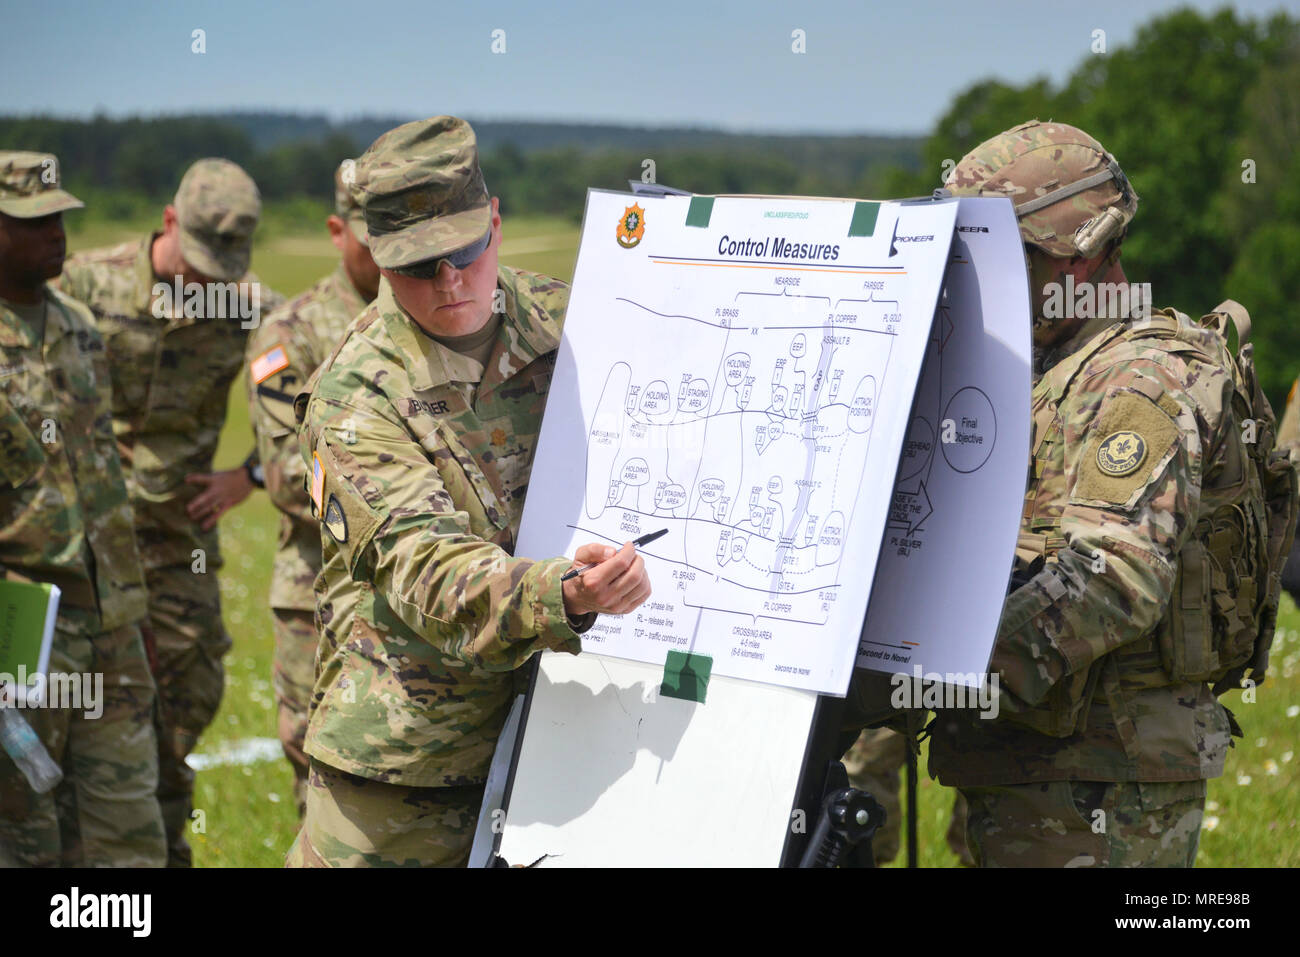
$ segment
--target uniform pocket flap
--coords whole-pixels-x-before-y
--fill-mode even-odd
[[[23,417],[5,402],[0,408],[0,471],[13,489],[23,485],[34,478],[46,461],[46,450],[29,429]]]

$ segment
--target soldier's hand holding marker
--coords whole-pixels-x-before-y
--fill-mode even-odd
[[[640,539],[635,542],[629,541],[619,550],[605,544],[591,543],[578,547],[573,568],[565,574],[562,587],[566,611],[574,617],[592,612],[620,615],[628,613],[642,604],[651,595],[651,587],[642,557],[636,553],[636,545],[644,543]]]

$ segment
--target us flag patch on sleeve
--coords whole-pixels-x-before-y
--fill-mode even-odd
[[[325,473],[318,453],[313,452],[312,461],[312,472],[310,494],[316,509],[316,514],[320,515],[323,508],[323,494],[325,479]]]
[[[285,350],[282,346],[275,346],[253,360],[250,364],[250,373],[255,384],[259,384],[272,375],[280,371],[289,365],[289,360]]]

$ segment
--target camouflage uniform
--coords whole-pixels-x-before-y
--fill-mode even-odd
[[[1216,509],[1209,491],[1241,443],[1226,409],[1233,382],[1225,369],[1206,358],[1218,355],[1212,333],[1189,325],[1186,318],[1164,310],[1153,315],[1151,336],[1131,338],[1121,317],[1094,318],[1037,360],[1042,373],[1034,386],[1032,448],[1019,555],[1037,552],[1043,567],[1007,598],[991,662],[1001,681],[1001,717],[986,721],[973,712],[942,712],[931,727],[930,770],[942,783],[960,787],[969,802],[968,839],[981,866],[1189,866],[1195,856],[1207,780],[1221,774],[1234,722],[1204,681],[1174,681],[1163,668],[1157,640],[1179,569],[1179,555],[1199,517]],[[1026,241],[1053,256],[1098,255],[1101,247],[1087,243],[1087,224],[1106,217],[1124,226],[1137,204],[1116,164],[1091,138],[1069,127],[1025,124],[976,149],[955,170],[948,183],[959,193],[1010,194],[1017,202],[1055,187],[1068,195],[1081,165],[1113,174],[1094,177],[1094,187],[1053,210],[1046,202],[1021,215]],[[1076,235],[1072,224],[1087,220]]]
[[[1276,444],[1277,448],[1289,452],[1293,462],[1300,460],[1300,402],[1297,398],[1297,394],[1300,389],[1300,378],[1293,383],[1289,392],[1284,413],[1278,425]],[[1293,601],[1300,607],[1300,540],[1294,542],[1282,574],[1282,586],[1291,596]]]
[[[1300,379],[1296,379],[1289,392],[1283,416],[1279,422],[1276,443],[1278,448],[1286,450],[1292,450],[1300,448],[1300,401],[1297,401],[1297,394],[1300,389]]]
[[[504,319],[486,369],[427,336],[398,304],[387,281],[298,400],[303,423],[300,434],[314,511],[321,517],[324,567],[316,585],[321,644],[305,749],[312,759],[304,826],[289,855],[289,865],[464,864],[487,772],[512,696],[512,671],[542,647],[578,653],[580,635],[596,616],[568,619],[559,581],[568,559],[533,561],[512,555],[567,300],[567,287],[558,281],[500,266],[497,287],[504,300]],[[401,127],[381,137],[359,161],[355,189],[363,198],[374,260],[386,270],[471,245],[489,227],[490,208],[478,169],[473,133],[463,121],[441,118]],[[422,248],[393,230],[391,191],[404,189]]]
[[[842,758],[852,786],[868,792],[879,801],[886,813],[885,823],[876,831],[872,841],[873,858],[878,867],[896,859],[899,850],[902,815],[899,772],[907,763],[907,736],[888,728],[864,729]],[[966,810],[964,798],[958,792],[954,796],[953,807],[945,839],[949,848],[963,865],[973,866],[974,862],[966,845],[965,826]]]
[[[250,417],[270,499],[281,512],[280,544],[275,557],[269,599],[273,615],[276,648],[273,679],[278,702],[278,732],[283,747],[295,773],[295,794],[301,814],[308,763],[303,749],[318,637],[315,625],[315,596],[312,585],[321,567],[320,524],[311,513],[304,483],[305,469],[299,449],[292,400],[340,339],[349,322],[367,307],[341,263],[334,272],[270,315],[249,338],[247,349]],[[345,188],[336,203],[336,213],[351,225],[360,213]]]
[[[155,691],[138,625],[147,608],[143,575],[132,530],[132,517],[110,423],[109,374],[102,341],[85,307],[47,286],[41,305],[45,318],[34,327],[0,301],[0,468],[6,480],[0,487],[0,570],[7,580],[58,584],[62,593],[49,665],[50,675],[102,674],[102,714],[94,718],[92,708],[43,708],[21,712],[65,776],[54,792],[36,795],[10,758],[0,754],[0,866],[162,866],[167,855],[156,794],[158,768],[153,718]],[[0,152],[0,211],[15,218],[35,218],[81,207],[81,203],[41,177],[45,154]]]
[[[222,302],[227,315],[204,318],[208,304],[195,311],[154,289],[156,283],[171,285],[174,277],[155,277],[151,257],[154,235],[107,249],[81,253],[69,259],[59,283],[65,291],[90,307],[106,344],[113,387],[113,427],[124,465],[149,595],[149,623],[157,653],[161,714],[159,795],[167,827],[171,863],[185,865],[191,858],[183,832],[189,818],[194,776],[184,761],[218,709],[224,682],[222,658],[232,644],[222,624],[217,571],[222,565],[216,528],[204,532],[185,510],[199,488],[185,482],[185,475],[210,471],[226,413],[228,389],[242,366],[245,342],[258,317],[241,318],[233,297]],[[225,160],[200,160],[187,172],[176,197],[181,250],[188,265],[217,280],[240,282],[247,306],[258,302],[251,294],[258,289],[261,309],[268,312],[284,300],[247,272],[250,239],[261,208],[255,185],[240,168]]]
[[[876,866],[882,866],[896,859],[899,850],[902,817],[899,774],[907,759],[907,739],[905,735],[887,728],[864,729],[842,758],[851,786],[869,793],[880,803],[885,812],[885,821],[876,832],[872,840],[872,851]]]

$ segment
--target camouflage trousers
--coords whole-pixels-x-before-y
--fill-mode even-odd
[[[886,728],[863,730],[842,759],[853,787],[870,792],[886,810],[886,821],[876,832],[872,841],[873,855],[878,866],[895,860],[899,851],[902,816],[900,802],[900,771],[907,761],[907,742],[903,735]],[[946,838],[946,844],[964,866],[973,866],[975,861],[966,843],[966,804],[961,794],[956,792]]]
[[[273,667],[273,682],[278,704],[278,735],[284,753],[294,772],[294,795],[300,819],[304,813],[308,758],[303,749],[308,721],[308,711],[315,674],[315,659],[318,640],[314,612],[309,611],[273,608],[275,651]]]
[[[981,867],[1192,867],[1195,861],[1206,795],[1206,781],[1150,783],[1058,782],[961,789],[968,802],[967,838]]]
[[[0,751],[0,866],[162,867],[166,860],[166,845],[156,792],[158,779],[157,748],[154,726],[155,692],[138,627],[133,624],[88,638],[56,631],[49,663],[50,675],[102,675],[102,687],[81,685],[80,698],[62,695],[78,707],[25,709],[18,712],[29,723],[65,777],[51,793],[36,795],[12,760]]]
[[[190,817],[195,774],[184,761],[217,713],[223,692],[224,676],[222,658],[232,645],[222,623],[217,574],[210,568],[207,573],[196,573],[187,565],[148,570],[146,574],[150,605],[149,624],[157,663],[156,677],[160,702],[158,736],[159,776],[158,799],[162,809],[168,843],[168,866],[190,866],[191,852],[184,834]]]
[[[303,825],[286,858],[287,867],[462,867],[466,865],[483,796],[483,785],[455,787],[406,787],[358,777],[311,759]]]

